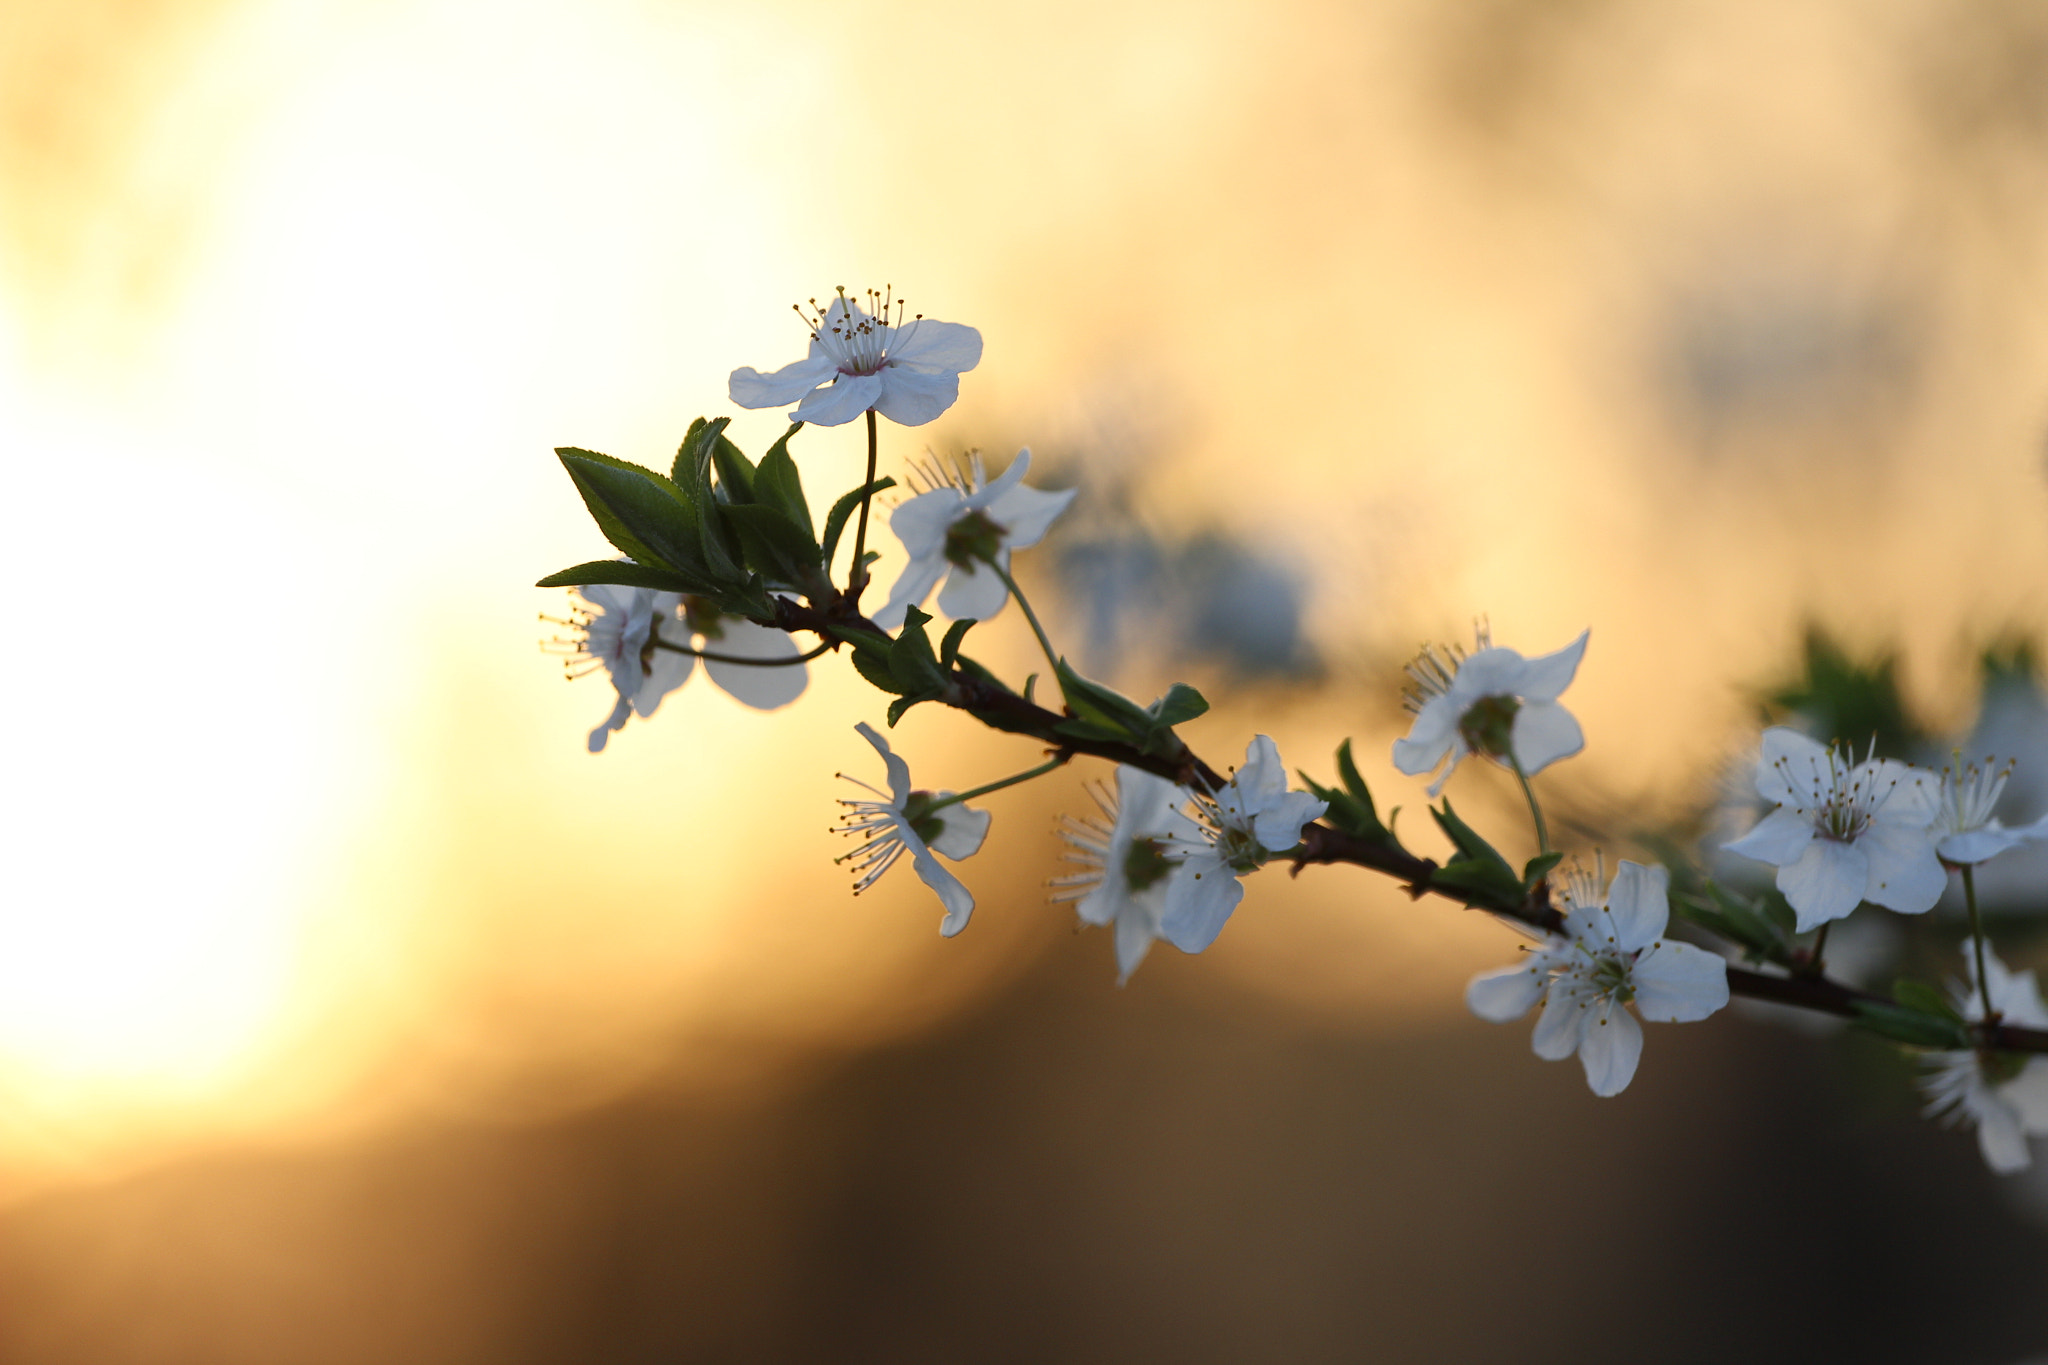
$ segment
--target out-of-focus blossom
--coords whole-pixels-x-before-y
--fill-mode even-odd
[[[664,639],[726,658],[705,658],[705,669],[713,683],[745,705],[758,710],[773,710],[796,700],[807,688],[807,665],[792,662],[801,652],[788,632],[760,625],[739,616],[722,613],[704,598],[685,597],[680,615],[664,620],[660,627]],[[694,657],[666,649],[658,651],[656,667],[669,667],[669,657],[682,660],[679,682],[687,678]],[[760,666],[731,661],[735,658],[763,660]]]
[[[1403,700],[1415,717],[1408,736],[1394,743],[1394,766],[1408,776],[1426,773],[1449,760],[1428,791],[1437,796],[1460,760],[1469,753],[1479,753],[1505,764],[1516,763],[1527,776],[1583,749],[1584,737],[1577,720],[1555,700],[1572,682],[1591,632],[1555,653],[1528,660],[1512,649],[1492,645],[1488,628],[1480,627],[1470,655],[1458,648],[1427,647],[1407,668],[1413,682]]]
[[[1904,913],[1924,913],[1939,899],[1947,882],[1930,829],[1936,818],[1941,789],[1936,775],[1893,760],[1867,759],[1860,764],[1786,726],[1765,730],[1756,782],[1758,792],[1777,807],[1746,835],[1724,846],[1730,851],[1777,867],[1776,884],[1795,911],[1801,933],[1847,915],[1865,900]]]
[[[1956,1123],[1966,1119],[1975,1125],[1981,1152],[1993,1172],[2010,1175],[2032,1163],[2026,1137],[2048,1134],[2048,1057],[1968,1050],[1932,1052],[1926,1059],[1933,1070],[1920,1083],[1930,1099],[1926,1112]],[[2048,1014],[2031,971],[2011,973],[1987,946],[1985,980],[1992,1006],[2006,1023],[2031,1028],[2048,1028]],[[1954,1004],[1970,1022],[1984,1019],[1983,1002],[1975,983],[1974,948],[1967,940],[1963,946],[1971,980],[1953,987]]]
[[[1129,979],[1158,937],[1171,875],[1177,866],[1174,844],[1200,839],[1200,827],[1177,808],[1188,794],[1173,782],[1127,765],[1117,768],[1115,797],[1095,796],[1106,821],[1092,817],[1064,817],[1060,834],[1071,850],[1063,857],[1085,870],[1052,880],[1054,902],[1074,902],[1082,922],[1096,925],[1113,924],[1120,985]]]
[[[1668,875],[1664,868],[1622,861],[1610,889],[1603,896],[1598,875],[1578,872],[1562,880],[1563,934],[1548,936],[1518,965],[1476,977],[1467,990],[1467,1004],[1479,1018],[1500,1024],[1521,1018],[1541,998],[1543,1010],[1533,1033],[1533,1051],[1549,1061],[1578,1053],[1592,1092],[1603,1097],[1620,1093],[1635,1075],[1643,1043],[1641,1027],[1625,1007],[1632,1002],[1644,1019],[1657,1022],[1687,1022],[1703,1019],[1725,1006],[1730,998],[1724,960],[1700,948],[1663,938],[1668,919]]]
[[[664,696],[687,680],[692,662],[688,656],[659,648],[653,641],[656,621],[673,619],[681,595],[622,585],[588,584],[574,590],[580,600],[569,619],[546,618],[571,627],[575,635],[549,643],[569,655],[567,670],[572,677],[581,677],[602,666],[619,696],[608,717],[589,733],[588,747],[593,754],[604,750],[610,734],[624,727],[630,714],[651,717]]]
[[[839,803],[849,809],[835,831],[861,837],[861,846],[836,861],[853,863],[856,896],[870,887],[907,851],[919,877],[937,894],[945,911],[940,931],[949,938],[965,928],[974,906],[974,899],[962,883],[936,859],[935,852],[957,862],[977,853],[985,838],[992,816],[956,802],[933,809],[953,793],[912,790],[907,764],[893,752],[884,738],[864,722],[855,727],[885,762],[889,787],[886,793],[850,777],[845,778],[872,793],[875,799],[844,799]]]
[[[840,292],[821,312],[813,298],[810,312],[797,308],[812,333],[807,358],[766,375],[748,366],[733,371],[729,383],[729,398],[740,407],[759,408],[798,404],[788,415],[793,421],[829,426],[845,424],[870,408],[901,425],[913,426],[931,422],[957,400],[960,374],[979,364],[983,339],[975,328],[916,316],[905,324],[901,302],[884,293],[867,290],[868,309]]]
[[[1183,951],[1198,954],[1213,942],[1244,894],[1239,878],[1263,865],[1271,855],[1293,848],[1300,840],[1302,826],[1323,816],[1328,804],[1308,793],[1288,790],[1287,774],[1272,739],[1261,734],[1248,746],[1245,764],[1219,792],[1193,796],[1193,814],[1198,826],[1195,836],[1172,839],[1169,849],[1183,860],[1169,879],[1159,933]]]
[[[1954,765],[1942,772],[1936,819],[1930,829],[1938,855],[1946,863],[1957,866],[1978,864],[2025,843],[2048,838],[2048,816],[2022,827],[2008,828],[1993,814],[2013,768],[2010,763],[2000,770],[1988,758],[1983,765],[1961,765],[1959,754]]]
[[[950,618],[987,621],[1007,605],[1008,588],[988,566],[991,562],[1007,572],[1012,551],[1035,546],[1076,495],[1076,489],[1051,492],[1022,485],[1032,455],[1026,448],[993,483],[988,481],[980,452],[973,452],[968,472],[933,463],[924,472],[925,489],[893,509],[890,524],[910,557],[883,606],[872,619],[887,630],[900,627],[910,606],[921,604],[943,577],[937,607]]]

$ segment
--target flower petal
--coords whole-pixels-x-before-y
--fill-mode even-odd
[[[1549,986],[1532,1038],[1532,1047],[1536,1055],[1546,1060],[1560,1060],[1571,1055],[1581,1044],[1587,1013],[1586,1005],[1591,994],[1590,988],[1577,978],[1568,976],[1554,979]]]
[[[622,694],[611,713],[605,721],[591,731],[588,737],[588,751],[594,754],[604,751],[610,733],[624,727],[631,709],[629,700]]]
[[[801,664],[759,667],[706,659],[706,672],[719,687],[747,706],[759,710],[772,710],[793,702],[807,689],[807,668]],[[787,632],[729,616],[722,623],[723,635],[704,646],[713,652],[767,660],[796,658],[801,652]]]
[[[1809,737],[1790,727],[1774,726],[1763,731],[1756,781],[1757,790],[1766,800],[1807,810],[1818,803],[1816,798],[1831,788],[1829,751]]]
[[[765,375],[749,366],[734,370],[729,378],[729,398],[736,405],[746,408],[774,407],[796,402],[816,388],[832,379],[837,370],[830,358],[814,341],[811,354],[805,359]]]
[[[656,649],[639,688],[633,695],[632,706],[635,713],[644,718],[652,716],[665,696],[685,683],[693,671],[695,660],[693,655],[669,649]],[[656,627],[663,639],[688,647],[690,634],[685,624],[669,614]]]
[[[2001,1088],[2002,1096],[2014,1107],[2024,1132],[2036,1135],[2048,1135],[2048,1058],[2036,1056],[2026,1061],[2019,1076]]]
[[[1124,984],[1141,963],[1156,937],[1156,925],[1151,918],[1140,911],[1136,902],[1131,901],[1127,910],[1116,917],[1114,935],[1115,954],[1119,970],[1119,985]]]
[[[1328,803],[1307,792],[1287,792],[1254,815],[1253,833],[1265,851],[1277,853],[1293,848],[1300,842],[1302,827],[1326,814]]]
[[[1725,960],[1694,945],[1666,940],[1657,944],[1637,960],[1631,974],[1636,1007],[1645,1019],[1657,1022],[1690,1022],[1703,1019],[1727,1005],[1730,997]]]
[[[1534,775],[1553,762],[1576,754],[1584,748],[1584,736],[1579,724],[1569,711],[1553,701],[1528,701],[1519,708],[1512,723],[1511,746],[1525,774]]]
[[[1980,1150],[1992,1172],[2003,1175],[2014,1173],[2031,1165],[2031,1154],[2016,1110],[2004,1100],[1995,1088],[1985,1085],[1980,1079],[1973,1081],[1964,1101],[1964,1107],[1976,1119]]]
[[[811,390],[789,415],[791,420],[824,426],[840,425],[850,421],[875,405],[881,394],[882,384],[878,375],[840,375],[832,385]]]
[[[1607,907],[1612,918],[1619,949],[1626,952],[1638,951],[1660,937],[1667,927],[1669,915],[1669,873],[1661,866],[1648,866],[1622,859],[1608,894]]]
[[[958,398],[959,382],[957,373],[949,371],[929,373],[890,364],[877,377],[880,381],[880,392],[872,404],[880,414],[901,425],[916,426],[930,422],[950,408]]]
[[[865,738],[884,760],[893,802],[899,814],[911,790],[909,771],[906,762],[895,754],[885,739],[864,721],[855,726],[856,731]]]
[[[896,630],[904,623],[909,606],[922,604],[950,566],[941,554],[933,554],[914,558],[905,565],[882,608],[873,613],[872,621],[886,630]]]
[[[1891,823],[1926,827],[1936,819],[1941,809],[1941,782],[1938,774],[1894,760],[1879,760],[1858,766],[1851,779],[1864,779],[1874,791],[1887,792],[1875,814],[1877,819]]]
[[[918,319],[906,326],[891,329],[889,340],[889,358],[893,364],[951,371],[956,374],[975,368],[982,356],[983,340],[978,330],[970,326],[927,319]]]
[[[1028,548],[1038,543],[1053,522],[1072,502],[1079,492],[1079,488],[1051,491],[1019,485],[997,499],[987,509],[989,517],[1004,528],[1003,545],[1012,550]]]
[[[990,827],[992,814],[985,810],[978,810],[957,803],[940,810],[941,833],[928,844],[935,851],[954,861],[960,861],[972,856],[981,848]],[[943,792],[939,796],[951,795]]]
[[[1191,855],[1170,877],[1159,933],[1184,952],[1199,953],[1211,945],[1244,895],[1242,884],[1213,853]]]
[[[1542,994],[1548,978],[1541,959],[1532,957],[1530,961],[1477,976],[1468,985],[1466,996],[1467,1007],[1479,1018],[1494,1023],[1511,1022],[1524,1016]]]
[[[1946,888],[1948,879],[1924,824],[1899,825],[1880,818],[1866,829],[1854,845],[1867,859],[1867,879],[1862,898],[1902,913],[1922,913],[1932,908]]]
[[[1963,833],[1949,835],[1939,840],[1935,848],[1941,859],[1951,864],[1972,865],[1983,862],[2028,841],[2029,835],[2022,830],[2005,828],[1995,820],[1990,824]]]
[[[1775,882],[1797,914],[1797,932],[1807,932],[1852,912],[1863,901],[1868,881],[1868,858],[1859,847],[1831,839],[1815,838],[1795,862],[1780,867]]]
[[[966,927],[974,907],[974,897],[957,878],[939,862],[920,840],[906,832],[905,841],[912,854],[914,867],[921,880],[937,894],[946,912],[941,925],[941,935],[948,937],[956,935]]]
[[[978,621],[989,621],[1002,610],[1009,598],[1008,588],[998,576],[984,564],[962,565],[954,564],[940,593],[937,605],[940,612],[953,620],[972,619]]]
[[[1768,815],[1743,837],[1723,845],[1724,850],[1762,862],[1781,867],[1797,862],[1814,840],[1815,832],[1811,818],[1783,806]]]
[[[970,509],[965,498],[957,488],[941,486],[916,495],[895,507],[890,516],[890,528],[913,559],[936,557],[942,561],[947,534],[953,523],[967,514]]]
[[[1460,712],[1482,697],[1519,695],[1526,662],[1518,652],[1509,648],[1496,646],[1474,652],[1461,662],[1453,679],[1451,689],[1446,695],[1454,699]]]
[[[1425,705],[1412,724],[1409,736],[1395,740],[1392,751],[1392,760],[1398,771],[1408,775],[1419,775],[1433,771],[1450,751],[1455,728],[1456,716],[1447,703],[1449,699],[1440,697]]]
[[[1588,643],[1590,634],[1589,628],[1569,645],[1551,654],[1530,659],[1525,662],[1518,691],[1529,702],[1553,702],[1572,682]]]
[[[1642,1027],[1625,1007],[1610,1000],[1595,1008],[1586,1024],[1579,1054],[1589,1086],[1597,1097],[1611,1097],[1626,1089],[1637,1069],[1643,1045]]]
[[[1264,808],[1270,798],[1276,797],[1287,790],[1288,776],[1274,740],[1260,733],[1247,747],[1244,763],[1230,783],[1245,797],[1245,805],[1253,811]]]

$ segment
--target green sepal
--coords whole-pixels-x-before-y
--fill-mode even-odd
[[[1901,977],[1894,981],[1892,992],[1894,1000],[1902,1007],[1944,1018],[1959,1026],[1965,1023],[1964,1017],[1942,991],[1927,983],[1911,978]]]
[[[864,497],[871,497],[896,485],[893,477],[883,477],[843,495],[829,509],[822,542],[824,563],[829,566],[836,552],[836,547],[848,520]]]
[[[1525,892],[1533,890],[1563,858],[1563,853],[1554,851],[1549,853],[1540,854],[1530,860],[1525,866],[1522,876],[1522,882]]]
[[[1894,1041],[1917,1047],[1944,1050],[1964,1050],[1974,1046],[1968,1030],[1957,1021],[1901,1005],[1859,999],[1853,1002],[1855,1013],[1854,1024]]]
[[[703,591],[704,585],[688,576],[660,567],[613,559],[583,563],[550,575],[537,582],[537,587],[555,587],[606,584],[638,587],[661,591],[695,593]]]
[[[754,472],[752,490],[756,501],[779,511],[799,529],[805,541],[810,542],[814,555],[817,551],[816,536],[807,501],[803,492],[798,469],[788,451],[787,442],[804,424],[795,422],[769,449]]]
[[[556,452],[604,535],[620,551],[642,565],[666,567],[684,573],[703,573],[701,538],[692,502],[685,489],[654,471],[595,452],[574,448],[558,448]]]

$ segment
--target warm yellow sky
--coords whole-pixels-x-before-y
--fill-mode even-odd
[[[1221,523],[1290,554],[1309,579],[1327,652],[1372,667],[1479,614],[1532,653],[1594,629],[1574,703],[1592,739],[1583,768],[1617,790],[1651,793],[1746,743],[1739,684],[1770,669],[1808,611],[1907,646],[1911,685],[1953,715],[1973,634],[2043,624],[2043,116],[2013,57],[2034,22],[2020,5],[1723,3],[1046,4],[994,19],[948,7],[292,0],[14,4],[0,12],[0,446],[12,478],[3,546],[23,590],[5,699],[31,809],[10,828],[14,889],[0,904],[0,1180],[132,1159],[228,1132],[325,1131],[427,1109],[562,1105],[660,1066],[733,1080],[773,1054],[919,1026],[1048,944],[1049,818],[1073,789],[1001,797],[975,927],[942,946],[921,887],[849,901],[823,829],[872,693],[824,676],[791,712],[760,718],[696,684],[593,760],[581,738],[610,705],[602,682],[567,687],[535,649],[538,575],[603,551],[547,450],[572,443],[659,463],[693,415],[726,413],[725,374],[799,354],[792,299],[887,280],[929,314],[979,326],[988,352],[946,419],[889,437],[888,460],[972,442],[1092,455],[1107,431],[1139,434],[1149,501],[1165,524]],[[1386,902],[1333,877],[1268,887],[1195,971],[1362,1018],[1457,1006],[1455,982],[1499,948],[1484,926],[1364,914]],[[1393,678],[1373,671],[1315,708],[1220,707],[1196,737],[1221,760],[1266,728],[1294,764],[1317,765],[1346,732],[1383,756]],[[1011,766],[1011,750],[921,713],[900,733],[918,771],[963,786]],[[852,428],[802,438],[814,501],[855,480]],[[1421,800],[1380,758],[1366,772],[1392,803]],[[757,451],[781,426],[762,412],[734,424]]]

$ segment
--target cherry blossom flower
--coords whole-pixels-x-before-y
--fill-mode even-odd
[[[690,657],[658,648],[652,639],[657,618],[672,619],[680,600],[680,594],[619,585],[587,584],[574,591],[581,600],[569,619],[544,618],[573,628],[575,636],[549,642],[557,651],[569,653],[566,670],[571,677],[582,677],[602,666],[619,695],[611,714],[588,735],[589,752],[604,750],[610,734],[624,727],[630,714],[651,717],[664,696],[687,680],[691,665]]]
[[[904,323],[902,302],[885,293],[866,291],[867,309],[841,291],[822,311],[813,298],[810,312],[797,308],[812,333],[807,358],[766,375],[748,366],[733,371],[728,385],[731,402],[750,409],[797,403],[790,420],[828,426],[845,424],[871,408],[901,425],[914,426],[933,421],[957,400],[960,374],[977,366],[982,353],[982,337],[973,327],[916,317]]]
[[[1662,937],[1668,922],[1668,872],[1622,860],[1610,889],[1602,897],[1599,873],[1576,872],[1560,880],[1564,933],[1547,935],[1520,964],[1476,977],[1467,989],[1467,1004],[1478,1017],[1499,1024],[1520,1019],[1541,998],[1543,1009],[1531,1042],[1537,1056],[1556,1061],[1577,1052],[1592,1092],[1603,1097],[1619,1094],[1635,1075],[1643,1043],[1641,1026],[1625,1007],[1632,1002],[1643,1019],[1661,1023],[1702,1020],[1725,1006],[1730,998],[1724,960],[1700,948]]]
[[[1969,1050],[1931,1052],[1926,1059],[1933,1071],[1920,1082],[1929,1099],[1926,1114],[1942,1116],[1951,1124],[1967,1119],[1976,1126],[1980,1150],[1993,1172],[2008,1175],[2031,1165],[2027,1136],[2048,1135],[2048,1057]],[[1985,980],[1992,1006],[2004,1022],[2031,1028],[2048,1028],[2048,1015],[2031,970],[2014,974],[1986,946]],[[1971,962],[1969,983],[1958,983],[1951,994],[1958,1009],[1972,1023],[1983,1020],[1984,1011]],[[1975,955],[1971,942],[1962,945],[1967,962]]]
[[[1184,952],[1199,953],[1213,943],[1244,894],[1240,878],[1299,843],[1303,826],[1323,816],[1328,804],[1308,793],[1288,790],[1287,773],[1272,739],[1260,734],[1248,747],[1244,766],[1214,795],[1195,793],[1192,798],[1196,835],[1170,838],[1166,850],[1182,860],[1169,879],[1159,933]]]
[[[2012,764],[1996,770],[1990,758],[1982,765],[1961,766],[1959,753],[1955,765],[1943,770],[1936,817],[1930,829],[1938,856],[1945,863],[1955,867],[1978,864],[2023,844],[2048,838],[2048,816],[2018,828],[2007,828],[1992,814],[2011,774]]]
[[[1940,898],[1947,881],[1930,828],[1937,818],[1942,789],[1936,775],[1893,760],[1867,759],[1858,765],[1838,749],[1826,748],[1795,730],[1781,726],[1765,730],[1756,782],[1758,793],[1778,806],[1743,837],[1725,845],[1729,852],[1777,866],[1776,883],[1795,911],[1800,933],[1847,915],[1865,900],[1902,913],[1924,913]]]
[[[1071,849],[1064,860],[1083,866],[1083,871],[1053,879],[1054,902],[1075,902],[1082,922],[1097,925],[1113,924],[1120,985],[1134,972],[1161,931],[1167,888],[1177,861],[1169,851],[1175,842],[1200,838],[1200,828],[1176,807],[1187,795],[1176,783],[1124,764],[1117,769],[1115,797],[1091,791],[1108,822],[1092,817],[1065,817],[1060,833]]]
[[[862,845],[835,861],[852,863],[856,896],[874,884],[907,851],[919,877],[937,894],[945,910],[940,932],[949,938],[965,928],[975,904],[970,891],[933,856],[938,853],[958,862],[980,850],[990,824],[991,814],[955,803],[932,809],[953,793],[912,790],[907,764],[893,752],[885,739],[864,722],[854,728],[874,747],[885,763],[890,788],[887,793],[840,774],[878,799],[844,799],[839,803],[849,810],[834,831],[862,837]]]
[[[1394,743],[1392,760],[1399,771],[1412,776],[1430,772],[1449,759],[1428,790],[1432,797],[1438,795],[1463,756],[1477,752],[1532,776],[1551,763],[1579,752],[1585,743],[1578,721],[1556,701],[1573,679],[1589,639],[1589,630],[1558,652],[1532,659],[1491,643],[1490,631],[1481,625],[1471,654],[1455,646],[1426,648],[1407,668],[1413,682],[1403,700],[1415,717],[1408,736]]]
[[[795,659],[801,651],[786,631],[762,626],[742,617],[720,612],[712,603],[699,597],[683,597],[680,616],[672,616],[661,623],[662,639],[713,654],[764,661],[764,667],[732,662],[727,658],[705,658],[705,669],[712,682],[747,707],[770,711],[791,703],[805,691],[808,679],[805,664],[773,662]],[[682,660],[676,685],[688,677],[694,656],[660,649],[656,665],[673,668],[668,659]]]
[[[1007,605],[1008,588],[988,566],[990,561],[1007,571],[1012,550],[1033,547],[1077,495],[1078,489],[1050,492],[1022,485],[1032,454],[1026,448],[993,483],[988,481],[980,452],[973,452],[968,472],[931,465],[922,474],[926,488],[893,509],[890,524],[910,557],[883,606],[872,619],[887,630],[900,627],[910,605],[920,605],[944,577],[937,605],[949,618],[987,621]]]

